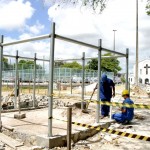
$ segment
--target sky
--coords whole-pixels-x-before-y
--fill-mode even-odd
[[[102,47],[107,48],[113,51],[114,43],[114,30],[118,30],[115,33],[115,50],[119,52],[125,53],[127,48],[129,48],[129,72],[133,72],[133,65],[135,64],[136,38],[136,0],[114,0],[108,1],[107,6],[102,13],[95,13],[89,9],[82,6],[80,4],[75,6],[65,5],[61,7],[58,7],[57,4],[51,3],[55,0],[0,0],[0,34],[4,36],[4,43],[7,42],[14,41],[47,34],[51,34],[51,26],[52,22],[56,22],[56,34],[64,36],[91,44],[98,45],[98,40],[102,38]],[[37,53],[37,58],[42,58],[49,59],[50,39],[46,39],[48,40],[44,40],[21,44],[4,47],[4,54],[15,55],[17,49],[20,56],[29,57],[34,57],[34,53]],[[147,16],[145,10],[146,0],[139,0],[139,31],[138,29],[139,37],[139,61],[150,58],[150,51],[149,53],[150,43],[149,41],[150,37],[150,16]],[[56,40],[55,45],[55,59],[62,59],[81,58],[84,51],[85,53],[85,57],[97,57],[97,51],[93,49],[81,46],[58,40]],[[119,59],[122,70],[121,72],[125,72],[125,58],[121,58],[123,59]],[[11,60],[12,63],[15,60]]]

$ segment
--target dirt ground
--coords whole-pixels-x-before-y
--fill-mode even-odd
[[[143,141],[141,140],[124,137],[119,137],[121,136],[105,133],[100,132],[92,137],[91,137],[86,140],[80,141],[72,145],[72,150],[100,150],[98,149],[105,150],[132,150],[130,149],[137,150],[149,150],[150,148],[150,142],[148,141]],[[130,133],[134,133],[136,134],[150,137],[150,110],[146,109],[135,109],[135,116],[130,125],[123,125],[116,123],[112,123],[110,127],[108,128]],[[140,88],[135,86],[131,86],[130,93],[131,91],[131,98],[134,102],[135,103],[145,104],[150,105],[150,99],[147,94],[144,87]],[[116,95],[115,99],[117,99],[119,103],[123,100],[121,96],[121,92],[123,91],[125,86],[123,85],[119,85],[117,86],[116,87]],[[68,149],[64,147],[62,148],[55,148],[52,150],[56,150],[63,149],[61,150],[66,150]],[[91,104],[90,105],[90,109],[95,109],[95,105]],[[112,108],[113,113],[117,112],[116,108]],[[96,92],[93,97],[93,99],[96,99]],[[91,92],[88,92],[87,95],[91,96]]]
[[[100,150],[98,149],[105,150],[131,150],[129,149],[138,150],[149,150],[150,148],[150,142],[134,139],[123,137],[119,137],[121,136],[100,132],[99,133],[85,140],[80,141],[76,143],[72,143],[72,150]],[[131,124],[127,125],[123,125],[115,123],[112,123],[110,127],[108,128],[126,132],[133,133],[141,135],[150,137],[150,110],[146,109],[136,109],[135,112],[135,116]],[[67,88],[67,90],[60,90],[62,91],[55,90],[54,93],[54,98],[58,99],[62,101],[74,103],[80,100],[81,100],[80,93],[81,95],[81,89],[75,88],[72,90],[72,94],[70,94],[71,90],[70,88]],[[144,88],[140,88],[133,86],[131,88],[131,99],[136,103],[146,104],[150,105],[150,99],[146,93]],[[94,121],[96,109],[96,105],[92,103],[90,103],[89,108],[91,114],[85,114],[84,118],[81,117],[81,113],[77,112],[72,112],[76,115],[76,119],[80,120],[81,123],[83,119],[85,119],[90,121]],[[115,98],[119,103],[123,100],[121,96],[121,93],[125,86],[126,85],[117,85],[116,88],[116,94]],[[91,86],[91,91],[86,91],[85,98],[85,99],[89,99],[91,95],[93,89]],[[67,150],[67,148],[65,147],[57,147],[52,149],[53,150]],[[30,147],[23,147],[18,149],[19,150],[27,150],[32,148]],[[66,117],[66,112],[61,112],[59,115],[61,114],[62,116]],[[5,144],[5,149],[8,150],[12,150],[11,148],[6,145]],[[97,99],[96,92],[95,93],[92,99]],[[112,108],[113,113],[117,111],[116,108]],[[9,91],[2,94],[4,95],[8,95]],[[42,90],[41,94],[42,93],[44,94],[45,90]],[[43,148],[43,150],[47,150],[49,149]],[[91,119],[90,116],[94,116]]]

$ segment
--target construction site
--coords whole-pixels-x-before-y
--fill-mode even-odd
[[[34,108],[27,104],[32,102],[32,93],[20,94],[20,101],[22,102],[22,106],[20,114],[25,117],[21,119],[15,118],[15,115],[19,113],[17,109],[8,109],[2,110],[2,130],[0,138],[1,144],[0,142],[1,149],[12,150],[14,149],[23,150],[33,149],[48,150],[49,148],[57,150],[58,149],[67,149],[67,109],[72,106],[72,122],[75,124],[72,124],[71,149],[77,150],[82,149],[80,150],[100,149],[122,149],[130,149],[133,147],[136,149],[146,149],[148,150],[150,145],[149,141],[141,140],[137,138],[133,139],[129,136],[125,137],[100,130],[100,128],[115,130],[119,132],[120,131],[124,133],[135,134],[147,137],[150,135],[149,128],[150,124],[149,115],[149,110],[141,108],[136,109],[134,118],[129,125],[124,125],[116,123],[115,121],[108,117],[101,119],[99,124],[96,123],[96,104],[90,102],[87,113],[83,113],[81,109],[81,88],[77,87],[72,89],[72,94],[70,94],[70,87],[68,87],[64,90],[62,87],[60,92],[58,88],[58,90],[54,90],[53,115],[53,126],[52,131],[53,136],[49,139],[47,135],[48,131],[47,115],[48,113],[48,97],[43,94],[36,95],[36,102],[37,106]],[[135,103],[140,104],[144,104],[149,105],[150,98],[149,97],[145,90],[135,87],[131,87],[131,97]],[[116,85],[116,96],[111,101],[121,103],[123,99],[122,98],[120,92],[124,89],[124,85]],[[96,83],[86,86],[87,92],[84,99],[90,99],[93,89]],[[3,92],[3,98],[8,98],[9,92]],[[112,113],[113,113],[118,111],[116,107],[112,107]],[[95,100],[97,92],[95,92],[91,100]],[[85,124],[90,125],[97,128],[86,127]],[[9,100],[10,103],[14,98],[12,95]]]
[[[0,136],[0,150],[11,150],[15,149],[20,150],[46,150],[50,149],[57,150],[61,149],[64,150],[98,150],[100,149],[105,150],[112,149],[116,150],[135,149],[141,149],[148,150],[150,146],[150,120],[149,116],[150,102],[150,94],[149,85],[145,86],[129,85],[128,78],[129,51],[127,48],[125,54],[117,51],[108,50],[102,46],[102,40],[98,40],[99,44],[98,46],[93,45],[65,37],[55,34],[55,23],[52,24],[52,33],[50,34],[23,40],[7,43],[3,43],[3,36],[1,36],[0,48],[1,52],[0,69],[0,95],[1,99],[0,108],[0,125],[1,129]],[[3,90],[3,86],[6,86],[6,81],[2,82],[2,74],[3,66],[2,68],[3,48],[6,46],[44,39],[49,38],[51,39],[50,50],[50,60],[41,60],[49,62],[49,74],[47,78],[48,82],[42,83],[36,82],[36,68],[34,68],[33,79],[33,83],[25,82],[20,82],[19,73],[17,66],[19,57],[17,51],[15,56],[6,56],[9,57],[13,57],[16,59],[15,76],[14,83],[7,82],[7,90]],[[98,73],[92,73],[91,77],[97,77],[96,81],[85,83],[85,54],[84,52],[81,59],[82,61],[82,65],[81,82],[73,83],[71,79],[69,78],[67,83],[56,82],[54,72],[54,52],[55,38],[95,49],[98,53]],[[126,62],[125,84],[115,84],[115,97],[111,99],[111,102],[104,104],[106,105],[110,106],[110,112],[109,116],[102,119],[100,117],[100,107],[103,103],[100,100],[100,94],[99,94],[101,75],[101,65],[102,51],[113,53],[116,55],[110,56],[117,58],[124,57]],[[134,101],[134,105],[126,107],[130,107],[134,108],[134,118],[129,124],[125,125],[117,123],[110,118],[112,114],[119,111],[118,109],[123,106],[123,99],[121,94],[124,89],[128,89],[130,92],[130,98]],[[35,54],[33,59],[35,64],[37,59]],[[98,82],[98,90],[93,90]],[[26,85],[28,87],[24,90],[22,87]],[[45,89],[41,88],[44,84]],[[72,77],[72,73],[68,76]],[[63,78],[60,76],[59,80]],[[30,58],[22,57],[26,59]]]

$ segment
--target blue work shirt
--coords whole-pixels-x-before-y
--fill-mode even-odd
[[[128,108],[124,106],[124,107],[121,108],[126,109],[126,112],[122,113],[124,112],[121,113],[124,115],[125,119],[129,121],[133,119],[134,115],[134,108]],[[126,98],[123,102],[123,104],[134,104],[132,100],[130,98]]]
[[[104,99],[110,101],[110,100],[112,97],[112,89],[115,85],[113,81],[111,79],[107,78],[106,82],[103,82],[101,79],[100,86],[100,99],[103,100]]]

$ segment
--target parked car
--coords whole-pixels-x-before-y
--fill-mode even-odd
[[[4,82],[8,82],[11,83],[9,82],[14,83],[15,81],[15,77],[6,77],[2,78],[2,81]]]
[[[86,83],[90,83],[90,78],[85,78],[84,81]]]

